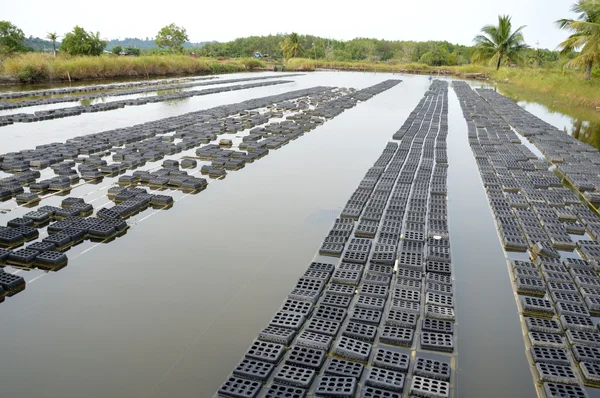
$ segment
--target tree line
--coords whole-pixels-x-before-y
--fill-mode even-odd
[[[451,66],[469,64],[475,51],[475,46],[468,46],[442,41],[428,41],[424,42],[383,40],[364,38],[358,38],[347,41],[334,40],[310,35],[302,35],[293,33],[288,35],[254,36],[236,39],[229,42],[217,42],[205,44],[200,51],[203,56],[228,58],[235,57],[245,57],[252,56],[256,51],[277,58],[303,57],[313,59],[326,59],[330,61],[371,61],[405,63],[421,63],[433,66]],[[543,49],[527,49],[524,54],[525,62],[533,66],[543,66],[558,61],[560,52]],[[284,54],[287,45],[296,48],[289,57]]]
[[[47,44],[51,44],[54,56],[56,56],[57,44],[60,52],[71,56],[78,55],[97,56],[103,53],[107,47],[108,41],[101,38],[99,32],[90,32],[77,25],[63,36],[62,40],[58,42],[60,36],[55,32],[49,32],[46,37],[47,41],[29,36],[27,40],[23,31],[9,21],[0,21],[0,59],[5,57],[24,52],[39,50],[45,50]],[[171,53],[183,53],[184,45],[189,40],[186,29],[171,23],[160,30],[153,41],[160,50]],[[140,55],[141,49],[130,45],[123,47],[117,43],[111,47],[114,54]],[[126,39],[126,43],[133,39]],[[117,51],[112,47],[117,47]]]
[[[257,53],[272,58],[290,58],[301,57],[331,61],[355,61],[384,62],[401,64],[420,63],[432,66],[452,66],[472,63],[487,63],[499,69],[503,64],[517,64],[538,67],[572,66],[585,68],[587,80],[591,78],[593,67],[600,62],[600,0],[577,0],[570,10],[577,15],[577,19],[561,19],[555,22],[557,28],[569,31],[570,36],[558,46],[557,50],[534,49],[525,44],[524,33],[525,25],[513,30],[510,15],[498,16],[498,25],[485,25],[473,40],[474,46],[454,44],[447,41],[430,41],[424,42],[360,38],[344,41],[296,33],[246,37],[227,42],[208,42],[198,50],[203,57],[230,58],[250,57]],[[76,25],[73,31],[66,33],[60,43],[59,51],[69,55],[99,55],[106,49],[107,41],[100,38],[100,33],[89,32]],[[172,23],[162,28],[153,41],[163,53],[182,53],[189,39],[185,28]],[[23,31],[8,21],[0,21],[0,58],[27,50]],[[140,49],[118,45],[112,50],[116,54],[140,55]],[[59,35],[51,32],[45,37],[52,42],[53,52],[56,57],[56,46]]]
[[[0,56],[26,51],[36,50],[40,51],[50,48],[58,49],[60,53],[71,55],[99,55],[106,49],[111,50],[115,53],[131,55],[182,52],[185,48],[206,57],[227,58],[252,57],[257,51],[272,58],[304,57],[314,59],[325,59],[331,61],[357,61],[403,63],[422,63],[432,66],[461,65],[470,63],[476,47],[455,44],[445,41],[429,41],[425,42],[384,40],[361,38],[345,41],[325,38],[312,35],[301,35],[294,33],[287,35],[254,36],[239,38],[229,42],[217,42],[201,43],[195,48],[189,44],[185,28],[171,24],[161,29],[154,39],[129,39],[109,42],[100,38],[99,32],[89,32],[78,26],[61,37],[54,32],[47,35],[47,41],[37,38],[26,39],[22,31],[7,21],[0,21]],[[530,65],[543,66],[558,60],[558,53],[553,50],[530,50],[524,55]],[[293,48],[287,55],[285,48]]]

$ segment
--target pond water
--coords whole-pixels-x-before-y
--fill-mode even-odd
[[[499,85],[498,91],[507,96],[531,113],[571,135],[581,141],[600,149],[600,110],[596,110],[588,108],[563,106],[559,104],[545,102],[543,97],[522,91],[509,86]]]
[[[316,72],[288,78],[294,83],[210,95],[26,124],[20,123],[0,128],[0,146],[3,153],[68,139],[77,136],[127,126],[221,105],[320,85],[363,88],[391,78],[400,78],[404,82],[345,112],[302,137],[219,181],[211,180],[207,189],[197,195],[178,195],[176,205],[168,211],[148,211],[133,218],[128,234],[109,244],[84,244],[69,250],[69,266],[56,273],[17,271],[29,281],[26,290],[0,304],[2,347],[0,378],[3,394],[18,397],[211,397],[260,331],[266,325],[313,258],[332,223],[364,175],[422,97],[430,83],[426,76],[339,72]],[[449,90],[448,181],[449,216],[455,278],[457,341],[456,397],[532,397],[535,393],[523,342],[522,331],[505,261],[484,190],[467,141],[467,127],[454,91]],[[83,196],[99,205],[107,201],[104,195],[116,179],[105,178],[100,185],[84,184],[69,196]],[[554,114],[535,104],[526,103],[526,109],[561,128],[572,119]],[[29,211],[7,202],[0,204],[0,225]],[[263,76],[258,74],[227,75],[222,79]],[[58,205],[63,198],[54,197],[41,204]],[[585,134],[585,121],[577,134]]]

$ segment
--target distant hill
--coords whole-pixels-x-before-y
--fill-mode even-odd
[[[52,42],[48,40],[43,39],[36,37],[30,36],[24,40],[24,45],[30,49],[35,52],[52,52]],[[56,42],[56,48],[60,47],[60,42]]]
[[[116,46],[121,46],[122,48],[131,47],[137,48],[141,50],[146,49],[158,48],[155,43],[153,38],[146,37],[145,39],[133,38],[126,38],[122,40],[109,40],[105,49],[109,51]],[[31,51],[38,52],[52,52],[52,42],[38,37],[29,36],[24,42],[25,46],[31,49]],[[184,43],[184,48],[200,48],[207,44],[217,43],[214,40],[209,42],[204,42],[192,43],[188,42]],[[58,49],[60,45],[60,41],[57,40],[56,47]]]
[[[112,40],[108,41],[106,49],[109,50],[117,46],[121,46],[122,48],[131,47],[137,48],[142,50],[147,49],[157,48],[153,38],[146,37],[145,39],[133,38],[126,38],[122,40]],[[214,43],[212,42],[205,42],[193,43],[188,42],[184,43],[184,48],[199,48],[209,43]]]
[[[156,48],[156,46],[153,39],[146,37],[146,39],[132,38],[127,38],[120,40],[113,39],[107,42],[106,50],[110,50],[117,46],[121,46],[122,48],[131,47],[137,48],[142,50],[147,49]]]

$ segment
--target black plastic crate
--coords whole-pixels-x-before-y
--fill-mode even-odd
[[[373,367],[369,369],[369,373],[365,381],[365,385],[376,387],[398,392],[402,392],[404,387],[405,376],[403,373],[387,369],[377,367]]]
[[[278,363],[285,351],[285,347],[281,344],[274,343],[270,342],[267,342],[256,340],[250,347],[246,353],[247,358],[255,359],[271,363]]]
[[[325,350],[318,349],[301,346],[294,346],[289,352],[285,362],[288,364],[294,366],[319,370],[323,364],[327,354]]]
[[[0,285],[7,293],[9,297],[25,289],[26,285],[24,278],[18,275],[11,274],[0,270]]]
[[[437,379],[445,381],[450,381],[451,371],[451,367],[449,362],[420,357],[416,357],[416,362],[413,369],[413,373],[418,376],[421,376],[429,378]]]
[[[7,262],[9,264],[24,266],[32,266],[36,258],[40,254],[38,251],[30,249],[21,249],[11,252],[8,257]]]
[[[316,383],[315,395],[318,397],[341,398],[345,397],[350,398],[354,398],[357,388],[357,381],[354,377],[326,376],[321,377]]]
[[[379,347],[376,351],[372,362],[373,366],[376,366],[381,368],[393,370],[405,373],[407,373],[410,362],[410,358],[409,354],[385,348]]]
[[[278,384],[273,384],[269,386],[265,393],[264,398],[306,398],[306,390],[301,388],[288,385]]]
[[[253,359],[245,358],[236,366],[233,371],[234,376],[240,377],[252,380],[256,380],[266,382],[275,368],[274,364],[269,363]]]
[[[290,344],[296,334],[295,330],[289,328],[283,327],[272,326],[268,326],[260,332],[258,336],[260,340],[282,344],[286,346]]]
[[[249,380],[237,377],[231,377],[218,389],[218,395],[222,397],[233,398],[257,398],[262,387],[262,383],[253,380]]]
[[[316,373],[314,369],[302,368],[298,367],[289,365],[284,365],[280,368],[279,368],[273,379],[276,383],[286,384],[306,389],[311,385]]]
[[[324,374],[329,375],[349,377],[353,377],[359,380],[364,369],[364,365],[360,363],[352,361],[349,361],[333,357],[328,360],[324,368]]]

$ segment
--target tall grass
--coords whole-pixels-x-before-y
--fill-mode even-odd
[[[390,61],[388,62],[348,61],[350,62],[340,61],[334,61],[330,62],[323,60],[317,60],[301,58],[293,58],[285,61],[285,66],[286,70],[299,71],[313,71],[317,69],[333,69],[344,70],[367,71],[397,73],[416,73],[454,75],[459,76],[463,74],[482,73],[487,72],[486,68],[474,65],[452,66],[433,67],[425,64],[415,63],[403,64]]]
[[[558,69],[503,68],[502,68],[498,71],[492,71],[489,76],[503,87],[509,87],[512,91],[536,96],[546,102],[572,107],[579,106],[600,109],[600,79],[596,78],[589,81],[585,80],[582,71]]]
[[[210,74],[239,72],[267,68],[267,64],[261,60],[251,58],[235,59],[194,58],[183,55],[153,55],[134,57],[117,56],[109,53],[98,57],[74,57],[60,56],[55,58],[48,54],[28,53],[19,56],[6,59],[0,67],[0,73],[14,77],[24,82],[96,79],[127,77],[145,77],[193,74]],[[537,95],[549,102],[570,106],[581,106],[589,108],[600,108],[600,76],[596,76],[590,81],[584,80],[582,71],[558,69],[528,68],[514,68],[504,67],[497,71],[493,68],[475,65],[433,67],[419,63],[404,64],[393,62],[343,62],[294,58],[284,62],[286,70],[297,71],[312,71],[316,69],[329,69],[399,73],[413,73],[449,75],[468,77],[478,74],[505,86],[510,86],[521,91]]]
[[[370,62],[352,61],[348,62],[342,61],[334,61],[330,62],[325,60],[317,60],[301,58],[291,58],[285,62],[285,66],[286,70],[301,71],[312,71],[316,69],[332,69],[347,70],[366,71],[389,72],[397,72],[409,70],[428,70],[432,68],[424,64],[401,64],[374,62]]]
[[[190,74],[229,73],[265,68],[266,64],[259,60],[242,59],[238,60],[219,60],[207,58],[195,59],[189,56],[181,55],[154,55],[134,57],[119,56],[107,54],[97,57],[82,56],[78,57],[72,57],[60,56],[55,58],[47,54],[30,53],[6,59],[0,69],[0,73],[16,77],[23,81],[33,81],[98,79],[124,77],[143,77]]]

